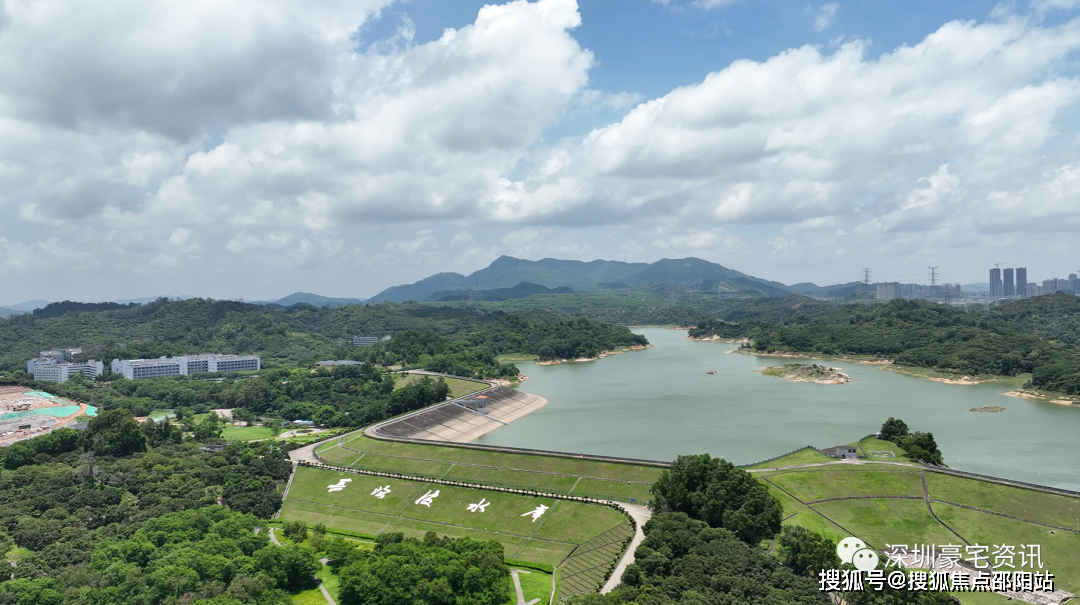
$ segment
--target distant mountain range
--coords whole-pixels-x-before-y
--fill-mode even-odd
[[[522,282],[511,288],[502,288],[487,290],[446,290],[437,292],[426,298],[424,302],[471,300],[500,301],[525,298],[538,294],[573,294],[574,289],[567,287],[548,288],[544,286],[527,282]]]
[[[813,283],[785,284],[760,278],[698,258],[664,259],[651,263],[633,263],[605,260],[585,261],[545,258],[536,262],[502,255],[487,267],[467,275],[456,273],[438,273],[411,284],[390,287],[369,299],[328,297],[308,292],[296,292],[276,300],[245,301],[254,304],[283,308],[299,304],[336,307],[353,304],[408,301],[503,300],[519,298],[545,293],[571,293],[582,290],[637,288],[660,292],[669,283],[696,289],[734,295],[781,296],[799,294],[816,297],[839,298],[861,293],[864,287],[862,281],[821,287]],[[44,308],[50,301],[32,300],[0,308],[0,318]],[[121,304],[153,302],[157,297],[108,301]],[[168,297],[186,299],[192,296]]]
[[[601,288],[635,287],[650,283],[662,284],[670,283],[724,291],[773,296],[784,296],[793,292],[789,287],[781,283],[751,276],[715,263],[695,258],[665,259],[649,264],[599,260],[588,262],[571,260],[547,259],[532,261],[502,255],[487,267],[468,275],[453,273],[440,273],[411,284],[391,287],[368,300],[367,303],[439,300],[451,296],[450,292],[471,290],[489,292],[494,290],[514,288],[523,283],[551,288],[563,287],[578,290]]]
[[[343,306],[351,304],[359,304],[365,302],[365,299],[349,298],[337,298],[327,297],[315,294],[302,292],[297,292],[275,301],[252,301],[253,304],[259,304],[271,306],[289,307],[298,304],[309,304],[318,307],[328,306],[333,307]]]

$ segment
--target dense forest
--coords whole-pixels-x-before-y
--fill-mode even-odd
[[[271,544],[268,521],[281,504],[280,489],[293,468],[284,452],[267,442],[233,443],[218,451],[203,451],[203,443],[221,443],[214,431],[200,433],[207,420],[195,427],[194,436],[181,439],[181,432],[167,423],[137,425],[129,415],[119,410],[93,418],[86,431],[63,429],[2,449],[4,471],[0,476],[0,545],[16,564],[0,583],[0,603],[18,605],[138,605],[164,603],[287,605],[295,591],[314,587],[322,555],[341,573],[343,603],[401,603],[401,596],[412,596],[426,603],[499,603],[507,591],[508,573],[499,543],[441,539],[430,534],[423,542],[405,539],[399,533],[381,536],[373,553],[357,550],[355,542],[326,536],[323,527],[313,528],[320,538],[304,546]],[[417,582],[417,564],[437,568],[446,581]]]
[[[162,299],[149,304],[94,311],[73,310],[57,316],[19,315],[0,320],[0,368],[15,372],[40,350],[57,347],[82,347],[84,359],[145,358],[209,352],[262,355],[265,367],[303,364],[330,358],[368,359],[423,367],[426,362],[458,369],[457,374],[480,377],[509,375],[514,368],[500,368],[494,357],[508,354],[537,356],[544,359],[590,357],[606,350],[645,344],[645,339],[622,327],[583,318],[570,318],[540,309],[511,314],[500,310],[466,309],[431,305],[386,303],[326,308],[298,305],[285,310],[237,302],[200,299],[177,301]],[[404,345],[393,339],[367,350],[351,347],[350,338],[355,335],[383,336],[404,333]]]
[[[894,300],[884,304],[835,304],[799,301],[780,314],[777,309],[702,321],[689,333],[693,337],[749,338],[752,349],[763,352],[785,351],[830,354],[857,354],[891,359],[897,364],[929,368],[975,376],[987,374],[1013,376],[1024,373],[1032,373],[1032,385],[1038,388],[1080,395],[1080,347],[1073,345],[1080,308],[1075,296],[1058,294],[1013,302],[986,310],[970,310],[915,300]]]

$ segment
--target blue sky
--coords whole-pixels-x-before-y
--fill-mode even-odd
[[[500,255],[644,261],[693,255],[786,283],[850,281],[868,267],[882,280],[919,281],[927,265],[939,266],[946,281],[982,282],[995,262],[1027,267],[1033,280],[1065,275],[1080,266],[1072,241],[1080,222],[1079,0],[1014,3],[897,1],[831,2],[672,0],[539,0],[491,5],[470,0],[354,0],[312,6],[295,0],[241,0],[225,8],[202,2],[153,7],[130,0],[106,0],[92,10],[70,0],[44,0],[0,9],[0,281],[23,284],[19,294],[0,292],[0,305],[24,298],[104,299],[179,294],[267,299],[302,289],[335,296],[364,296],[441,271],[472,272]]]

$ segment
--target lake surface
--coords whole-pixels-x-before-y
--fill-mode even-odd
[[[847,372],[854,381],[840,386],[797,383],[753,372],[754,368],[804,361],[730,353],[739,345],[686,340],[686,331],[655,328],[634,330],[648,338],[655,348],[609,356],[596,362],[540,366],[525,361],[517,365],[530,379],[520,388],[548,399],[548,405],[474,441],[478,443],[671,461],[676,455],[707,452],[738,464],[750,464],[808,445],[824,448],[849,443],[877,430],[889,416],[903,419],[912,430],[932,431],[949,467],[1080,491],[1080,408],[1024,400],[1003,395],[1009,388],[1002,385],[949,385],[879,370],[879,366],[835,361],[822,362]],[[996,405],[1007,409],[998,413],[975,413],[970,408]]]

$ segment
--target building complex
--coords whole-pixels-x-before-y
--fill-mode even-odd
[[[993,298],[1026,298],[1059,292],[1065,292],[1080,295],[1080,277],[1075,273],[1069,275],[1067,279],[1057,278],[1043,280],[1041,285],[1037,283],[1028,281],[1027,269],[1023,267],[1015,268],[1003,268],[996,267],[989,270],[989,295]]]
[[[390,340],[391,336],[387,335],[382,337],[364,336],[352,336],[352,346],[365,347],[372,346],[381,341],[385,341]]]
[[[37,381],[63,383],[76,374],[82,374],[87,377],[93,379],[100,375],[104,372],[104,365],[102,361],[90,360],[83,362],[73,362],[62,356],[48,355],[59,351],[42,351],[40,357],[27,361],[27,373],[32,374]]]
[[[939,284],[929,285],[910,283],[887,282],[876,284],[876,298],[880,300],[907,299],[921,299],[945,302],[959,301],[961,297],[961,291],[959,286],[955,284]]]
[[[185,375],[202,372],[218,372],[249,371],[261,369],[261,360],[259,356],[250,355],[246,356],[210,354],[202,354],[169,358],[165,356],[155,359],[112,360],[111,367],[113,373],[121,374],[127,379],[139,379]]]

